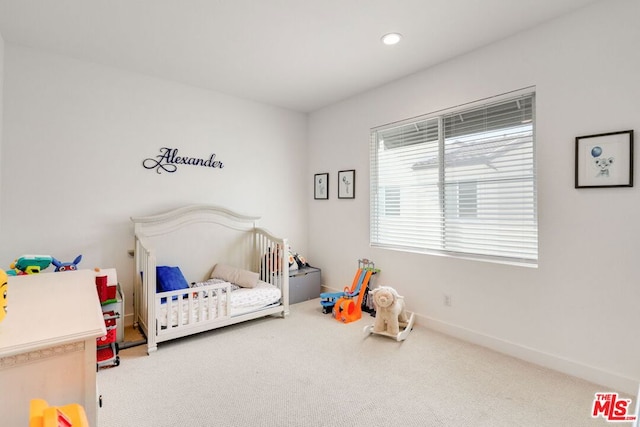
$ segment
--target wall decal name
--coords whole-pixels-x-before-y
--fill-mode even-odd
[[[171,173],[176,172],[178,165],[186,165],[207,167],[220,169],[224,167],[224,163],[215,159],[217,154],[213,153],[208,159],[192,157],[180,156],[179,157],[177,148],[162,147],[160,150],[160,154],[152,158],[144,159],[142,163],[144,168],[149,169],[155,169],[158,174],[165,172]]]

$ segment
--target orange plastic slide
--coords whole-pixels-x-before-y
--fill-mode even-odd
[[[360,319],[362,315],[362,311],[361,306],[364,294],[367,290],[368,284],[373,271],[369,269],[367,270],[359,269],[354,279],[351,290],[352,296],[343,296],[336,301],[333,311],[333,316],[335,319],[344,323],[349,323]],[[352,294],[359,288],[356,302],[354,299],[355,295]]]

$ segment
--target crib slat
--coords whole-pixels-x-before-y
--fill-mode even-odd
[[[188,309],[186,314],[185,312],[185,322],[182,324],[191,324],[194,320],[191,314],[192,313],[194,313],[194,300],[192,291],[187,293],[188,301]]]
[[[208,290],[210,291],[207,291],[206,307],[204,320],[210,321],[214,318],[213,305],[214,300],[215,296],[213,290]]]
[[[204,316],[206,304],[205,303],[206,294],[203,292],[199,292],[195,295],[197,295],[198,301],[198,312],[197,321],[203,321],[205,320]]]
[[[183,316],[182,310],[183,304],[180,303],[180,301],[174,301],[173,296],[167,298],[167,305],[168,313],[173,313],[174,305],[177,314],[175,324],[172,318],[169,324],[169,329],[178,328],[182,325],[182,314]]]

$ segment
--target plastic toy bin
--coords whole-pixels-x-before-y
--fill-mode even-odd
[[[117,341],[118,328],[117,327],[117,320],[120,316],[116,311],[104,311],[103,315],[106,328],[106,334],[103,336],[96,339],[97,351],[97,367],[118,366],[119,364],[119,355],[118,357],[119,348]]]
[[[102,304],[109,302],[116,299],[117,286],[116,284],[108,285],[106,279],[106,275],[103,281],[101,277],[96,277],[96,286],[99,299]]]
[[[106,328],[110,328],[116,326],[116,322],[119,317],[119,313],[118,315],[115,311],[104,311],[103,314],[105,324]]]
[[[105,335],[101,337],[97,338],[97,345],[100,346],[104,346],[111,343],[116,342],[117,332],[116,328],[110,328],[112,329],[108,329],[106,335]]]
[[[97,368],[109,367],[114,366],[119,366],[120,362],[118,354],[119,350],[117,343],[113,343],[105,347],[101,347],[97,349]]]

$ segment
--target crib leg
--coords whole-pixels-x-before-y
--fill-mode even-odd
[[[149,345],[147,349],[147,354],[150,355],[155,352],[157,351],[157,345],[153,344],[155,345]]]

